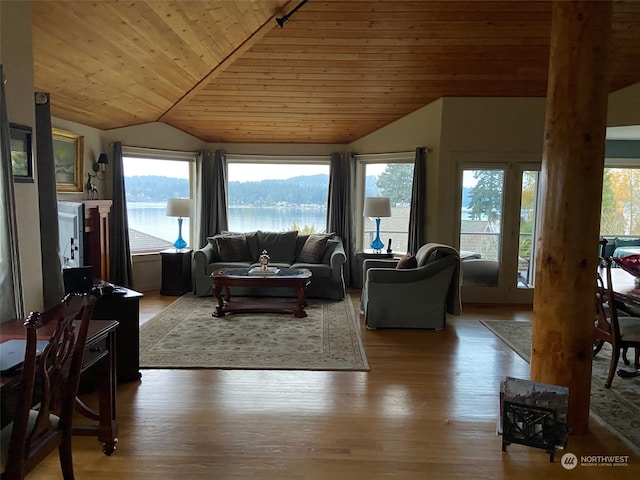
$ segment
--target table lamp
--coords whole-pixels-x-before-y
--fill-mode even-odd
[[[386,197],[366,197],[364,203],[363,216],[366,217],[375,218],[376,224],[376,236],[374,240],[370,245],[373,250],[380,250],[384,247],[384,243],[380,240],[380,223],[381,217],[391,217],[391,213],[390,198]]]
[[[188,245],[182,237],[182,225],[183,217],[190,217],[191,213],[191,200],[183,198],[172,198],[167,200],[167,206],[166,215],[170,217],[178,217],[179,233],[178,238],[174,244],[173,244],[176,249],[180,249],[184,248]]]

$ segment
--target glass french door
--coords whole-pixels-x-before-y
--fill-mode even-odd
[[[503,209],[505,174],[504,169],[496,169],[475,168],[471,169],[463,169],[462,176],[461,218],[460,225],[460,250],[462,262],[462,285],[480,287],[497,287],[500,268],[500,254],[502,243]]]
[[[536,235],[538,227],[539,181],[539,166],[528,164],[513,164],[483,166],[467,165],[461,168],[460,228],[459,245],[462,263],[462,282],[463,302],[532,302],[534,284]]]

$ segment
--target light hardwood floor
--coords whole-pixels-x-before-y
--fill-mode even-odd
[[[103,456],[94,438],[74,437],[74,464],[77,479],[106,480],[116,478],[140,480],[183,479],[334,479],[526,479],[595,478],[637,479],[640,472],[640,458],[593,419],[590,434],[570,437],[567,451],[578,455],[629,455],[628,467],[578,467],[571,472],[560,466],[561,451],[552,464],[544,451],[519,445],[509,445],[507,453],[501,453],[501,437],[496,435],[499,382],[507,375],[528,379],[529,365],[479,323],[480,319],[530,319],[531,311],[515,307],[465,306],[463,316],[451,318],[445,331],[369,331],[361,327],[371,372],[252,371],[226,370],[142,370],[142,381],[118,385],[119,446],[111,457]],[[33,480],[62,478],[56,455],[52,453],[28,478]],[[173,300],[148,291],[141,306],[141,323]],[[357,304],[358,292],[352,292],[352,300]]]

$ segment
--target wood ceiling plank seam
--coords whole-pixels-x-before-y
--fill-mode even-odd
[[[549,46],[549,40],[537,37],[514,37],[509,39],[509,42],[505,42],[503,38],[433,38],[348,38],[323,38],[321,45],[326,48],[330,47],[369,47],[373,46],[377,47],[400,46],[408,47],[419,46],[476,46],[480,45],[487,46],[500,46],[504,44],[513,46],[520,45],[528,45]],[[264,44],[273,45],[286,45],[294,41],[299,45],[308,46],[319,45],[318,39],[298,37],[294,39],[282,37],[269,36],[263,39]]]
[[[143,62],[149,66],[153,65],[152,59],[142,61],[138,58],[134,57],[128,52],[124,50],[119,50],[116,56],[110,55],[108,49],[98,49],[98,55],[92,43],[81,42],[75,46],[76,52],[80,52],[85,65],[95,64],[97,66],[91,69],[92,72],[97,72],[100,66],[106,78],[110,83],[116,80],[118,76],[122,76],[123,80],[121,84],[121,88],[130,88],[132,82],[125,77],[127,70],[133,65],[137,65]],[[159,81],[165,84],[165,94],[159,93],[160,96],[166,96],[166,99],[171,100],[175,99],[179,92],[181,83],[185,84],[184,89],[188,85],[185,81],[183,76],[177,75],[173,78],[166,80],[167,70],[163,70],[164,75],[156,75]],[[142,77],[136,82],[144,86],[145,91],[151,79]],[[65,52],[60,50],[54,55],[65,57]],[[41,37],[45,35],[45,31],[40,31],[37,37]],[[104,69],[105,64],[110,68],[110,72]],[[159,69],[164,69],[166,65],[156,67]],[[106,43],[111,41],[103,37]],[[149,68],[150,72],[155,69]]]
[[[202,64],[198,71],[199,78],[207,72],[212,64],[217,64],[226,56],[225,52],[232,46],[231,42],[228,42],[227,48],[221,48],[217,42],[212,42],[211,38],[203,24],[207,24],[206,10],[194,15],[194,11],[193,2],[173,2],[169,3],[161,2],[151,2],[150,5],[164,20],[170,27],[189,47],[198,58]],[[200,6],[201,2],[196,4]]]
[[[190,84],[197,80],[209,67],[184,41],[159,14],[149,7],[148,2],[133,2],[130,9],[135,13],[135,17],[123,16],[119,11],[115,11],[133,32],[137,34],[140,40],[138,46],[144,47],[145,58],[139,59],[142,64],[150,61],[159,65],[163,65],[171,71],[176,71],[176,78],[188,78]]]
[[[537,47],[519,53],[512,49],[507,50],[497,49],[491,52],[473,53],[469,52],[453,53],[441,51],[428,53],[424,52],[406,53],[369,53],[319,52],[315,53],[299,52],[262,52],[258,53],[254,51],[249,52],[233,64],[242,65],[257,64],[269,64],[269,62],[286,62],[294,64],[298,62],[350,62],[357,63],[378,62],[382,64],[406,61],[422,61],[427,60],[453,63],[470,60],[481,61],[491,60],[496,58],[515,61],[519,59],[541,60],[548,57],[548,50]]]
[[[245,51],[249,49],[253,44],[263,38],[275,25],[274,19],[279,11],[273,14],[269,19],[244,42],[236,48],[233,52],[214,68],[210,72],[207,76],[197,83],[169,109],[162,115],[158,118],[159,122],[168,117],[172,110],[178,109],[183,102],[187,102],[194,95],[199,91],[204,88],[214,79],[224,71],[229,65]],[[292,4],[294,0],[290,0],[287,5]]]
[[[226,79],[216,79],[216,85],[210,88],[224,88],[228,85],[235,86],[243,85],[255,88],[263,87],[268,88],[272,85],[285,86],[294,86],[299,85],[295,78],[287,81],[280,79],[268,83],[254,78],[245,78],[241,79],[239,77]],[[424,88],[445,88],[450,85],[449,80],[444,81],[431,79],[427,82],[417,83],[413,79],[400,78],[388,80],[384,85],[388,87],[397,87],[399,88],[408,86],[412,87],[418,85]],[[345,85],[345,81],[341,79],[326,78],[321,80],[309,79],[305,82],[308,88],[322,88],[341,87]],[[518,80],[517,83],[525,86],[530,83],[537,84],[539,82],[528,79]],[[353,83],[349,86],[361,88],[371,85],[360,81],[357,85]],[[376,88],[377,83],[370,88]]]
[[[409,19],[396,19],[389,16],[379,20],[373,20],[369,18],[362,18],[352,21],[346,21],[339,15],[334,19],[321,21],[293,21],[286,26],[287,32],[295,33],[312,30],[315,35],[327,35],[332,33],[349,32],[355,31],[360,34],[373,31],[404,31],[409,30],[421,34],[431,31],[440,31],[444,32],[457,31],[479,30],[484,31],[488,29],[509,30],[517,28],[549,30],[551,16],[546,16],[542,18],[533,18],[528,14],[519,19],[506,19],[494,17],[481,19],[477,18],[467,19],[460,19],[457,13],[447,20],[435,19],[430,16],[423,18],[415,15]]]
[[[328,76],[341,75],[355,75],[359,77],[363,75],[375,75],[381,72],[392,72],[396,75],[447,74],[452,75],[465,74],[472,72],[483,75],[492,73],[499,74],[517,73],[522,67],[521,63],[497,62],[485,62],[478,64],[471,63],[467,65],[442,65],[435,62],[428,62],[398,63],[396,67],[385,67],[374,63],[367,66],[352,65],[348,66],[324,64],[319,66],[312,63],[305,65],[282,66],[275,70],[270,66],[232,66],[227,70],[226,74],[270,74],[276,71],[281,74],[324,74]],[[542,73],[546,73],[548,69],[543,66],[528,66],[524,66]]]
[[[252,47],[250,54],[270,54],[277,55],[298,54],[320,55],[337,51],[344,54],[373,55],[418,54],[426,55],[433,54],[482,54],[487,52],[487,47],[478,45],[448,45],[445,51],[441,45],[389,45],[379,46],[357,45],[341,45],[339,50],[333,48],[329,50],[326,45],[288,45],[284,44],[274,45],[261,42]],[[549,49],[549,45],[501,45],[492,51],[505,51],[517,54],[518,49],[522,49],[526,52]]]
[[[392,82],[403,78],[403,74],[395,72],[393,73],[379,72],[372,74],[365,74],[337,73],[329,75],[323,72],[315,73],[301,73],[297,72],[291,73],[279,73],[271,72],[268,77],[265,75],[261,78],[257,78],[250,73],[236,72],[233,76],[234,78],[260,82],[299,81],[315,80],[321,82],[326,81],[341,82],[346,83],[360,80],[364,82],[385,81]],[[517,81],[513,74],[500,74],[492,72],[484,73],[469,72],[452,75],[439,73],[415,73],[410,80],[416,82],[430,80],[440,80],[447,81],[453,79],[483,79],[497,81],[501,80],[508,81]]]
[[[486,37],[505,38],[526,36],[531,37],[544,37],[548,43],[550,34],[550,24],[541,25],[531,25],[527,24],[506,26],[478,25],[472,29],[434,28],[423,28],[411,25],[400,25],[394,28],[383,29],[372,27],[365,29],[330,29],[310,27],[306,29],[300,28],[287,30],[287,39],[292,40],[298,37],[308,37],[308,30],[313,30],[314,38],[340,38],[347,39],[374,36],[381,39],[388,38],[482,38]]]
[[[309,2],[308,7],[305,7],[305,13],[320,13],[337,11],[356,14],[371,13],[379,13],[386,14],[398,12],[403,13],[454,12],[460,11],[475,12],[489,12],[494,14],[505,11],[551,12],[550,0],[540,0],[536,1],[526,0],[468,0],[464,1],[458,0],[453,1],[449,0],[430,1],[418,0],[412,1],[380,0],[345,1],[341,0],[324,0],[320,2]]]
[[[231,102],[236,102],[242,99],[254,96],[258,96],[262,98],[289,98],[293,100],[300,98],[307,98],[316,100],[323,99],[328,100],[337,98],[339,99],[343,98],[347,99],[356,98],[361,101],[370,101],[375,98],[386,98],[390,97],[404,100],[414,98],[415,93],[420,90],[416,89],[405,91],[392,91],[396,94],[392,97],[388,95],[389,90],[382,90],[375,92],[362,91],[361,89],[351,89],[347,91],[332,89],[324,89],[317,91],[302,90],[292,91],[281,90],[276,92],[272,91],[258,91],[242,92],[238,91],[228,92],[213,92],[205,97],[207,102],[211,101],[224,100]]]

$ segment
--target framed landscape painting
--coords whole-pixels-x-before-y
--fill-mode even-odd
[[[10,151],[14,181],[18,183],[34,183],[33,170],[32,143],[32,128],[14,124],[10,124]]]
[[[58,192],[83,192],[83,161],[84,137],[64,130],[52,128],[53,144],[53,151],[55,168],[56,186]]]

